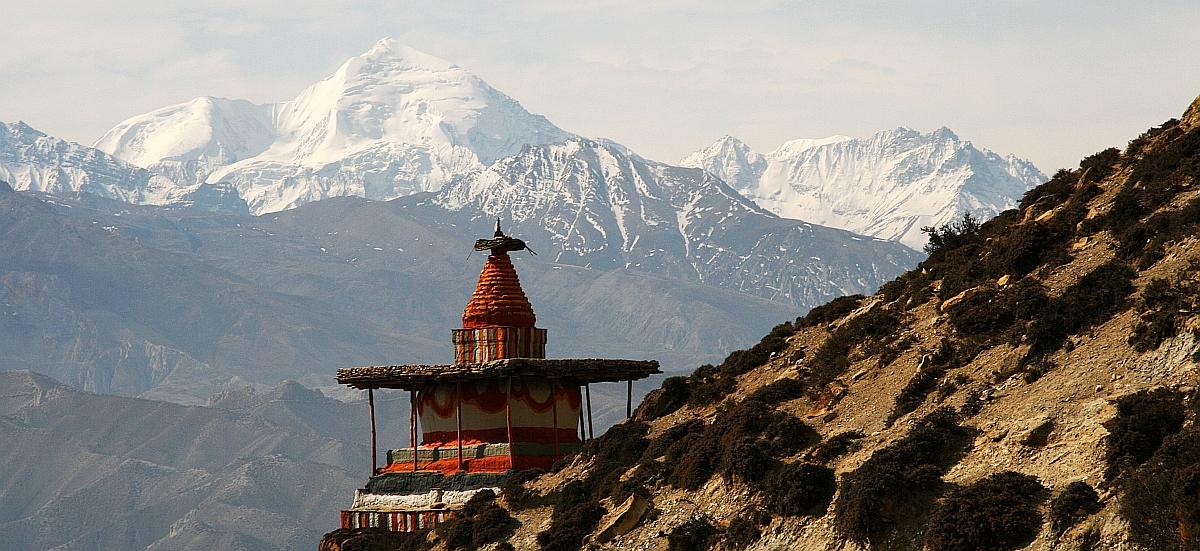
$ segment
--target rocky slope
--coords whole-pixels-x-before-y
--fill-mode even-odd
[[[1200,547],[1200,502],[1194,493],[1200,458],[1197,382],[1200,357],[1200,245],[1200,97],[1181,118],[1151,129],[1124,148],[1101,151],[1025,195],[1019,207],[983,224],[948,224],[933,233],[931,257],[872,296],[840,298],[772,331],[760,344],[683,378],[669,379],[640,406],[633,422],[617,425],[562,470],[507,486],[504,503],[521,524],[507,540],[516,548],[572,549],[581,547],[623,549],[1195,549]]]
[[[324,198],[351,195],[383,200],[438,189],[453,177],[518,152],[523,145],[559,142],[571,136],[539,115],[528,113],[520,104],[461,67],[385,38],[363,54],[346,61],[333,75],[308,87],[291,101],[259,106],[245,101],[205,97],[130,118],[106,133],[94,146],[118,158],[171,178],[181,185],[227,182],[235,186],[254,213],[275,212]]]
[[[1009,155],[1003,156],[965,141],[945,127],[925,134],[905,127],[879,132],[868,138],[835,137],[792,140],[766,154],[757,153],[735,138],[727,136],[679,161],[681,165],[702,168],[722,178],[741,193],[776,214],[891,240],[897,240],[918,249],[926,243],[921,227],[943,224],[970,212],[982,220],[1014,207],[1023,193],[1047,179],[1032,163]]]

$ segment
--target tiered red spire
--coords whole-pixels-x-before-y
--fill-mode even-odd
[[[493,239],[477,239],[474,249],[478,251],[489,250],[490,254],[486,261],[475,290],[465,308],[462,319],[464,329],[475,329],[501,327],[533,328],[536,320],[533,310],[521,287],[517,274],[507,252],[528,249],[522,240],[507,236],[502,232],[498,218]]]
[[[535,325],[536,317],[530,303],[522,290],[517,274],[507,253],[502,251],[494,251],[487,259],[474,292],[465,308],[462,319],[464,329],[470,329],[496,327],[508,327],[531,328]]]

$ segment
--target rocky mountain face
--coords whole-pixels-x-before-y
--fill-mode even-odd
[[[482,258],[467,256],[473,238],[490,234],[494,220],[451,217],[426,194],[386,203],[350,198],[320,202],[267,217],[215,215],[197,210],[129,205],[86,195],[75,201],[23,193],[0,194],[0,370],[31,369],[87,390],[195,403],[227,385],[272,384],[285,377],[320,387],[329,385],[335,367],[375,363],[449,361],[452,349],[449,339],[477,277]],[[545,251],[541,257],[517,257],[518,267],[543,326],[551,329],[550,353],[560,356],[622,355],[659,358],[669,369],[688,369],[751,341],[777,318],[796,315],[797,307],[681,279],[630,270],[599,270],[551,262]]]
[[[553,472],[510,482],[501,503],[520,525],[504,537],[514,548],[685,549],[1081,549],[1182,550],[1200,547],[1200,504],[1193,489],[1200,464],[1200,370],[1200,245],[1200,97],[1183,116],[1149,130],[1123,148],[1102,150],[1022,196],[1019,207],[983,224],[943,224],[932,234],[930,258],[872,295],[840,298],[775,328],[757,345],[685,377],[669,378],[640,405],[632,421],[616,425],[573,460]],[[410,549],[428,548],[452,534],[445,532],[407,542]]]
[[[354,488],[370,467],[365,404],[346,404],[287,381],[262,393],[226,392],[204,407],[85,393],[29,372],[4,372],[0,376],[0,456],[7,465],[0,477],[0,547],[7,549],[127,550],[132,549],[308,549],[335,520],[349,488]],[[401,412],[388,401],[378,401],[381,414],[400,418]],[[398,438],[399,424],[381,426],[389,438]]]
[[[177,209],[197,208],[204,211],[226,213],[247,213],[249,207],[229,184],[196,184],[185,186],[178,185],[176,180],[120,160],[97,149],[66,141],[46,135],[22,122],[0,123],[0,180],[19,191],[31,191],[68,199],[95,196],[127,203],[164,205]]]
[[[48,136],[22,122],[0,123],[0,178],[16,190],[25,191],[29,190],[70,197],[83,193],[134,203],[170,203],[179,191],[173,182],[144,169],[122,161],[95,149]]]
[[[474,219],[496,217],[511,219],[512,231],[533,243],[546,243],[542,252],[559,263],[604,269],[624,268],[695,281],[803,307],[846,294],[868,292],[920,259],[916,252],[896,244],[772,215],[744,198],[710,173],[649,161],[616,144],[577,138],[561,144],[529,147],[484,169],[450,182],[432,201],[452,213],[461,213]]]
[[[1003,156],[965,141],[945,127],[928,134],[905,128],[880,132],[866,139],[843,136],[789,141],[765,155],[754,152],[745,144],[729,135],[681,160],[680,165],[702,168],[723,179],[748,198],[776,214],[890,240],[898,240],[914,248],[921,248],[927,240],[920,227],[941,225],[969,213],[985,220],[1015,206],[1024,192],[1048,179],[1034,165],[1011,155]]]
[[[520,104],[461,67],[384,38],[370,50],[345,62],[332,76],[310,86],[290,101],[258,106],[245,101],[205,97],[133,117],[115,126],[94,147],[174,180],[181,185],[228,182],[237,188],[254,214],[279,211],[324,198],[351,195],[384,201],[418,192],[438,190],[453,177],[518,152],[524,145],[559,142],[571,136],[539,115],[528,113]]]

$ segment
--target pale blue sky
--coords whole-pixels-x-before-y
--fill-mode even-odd
[[[1179,114],[1200,91],[1200,2],[710,2],[577,1],[501,3],[497,2],[255,1],[177,2],[168,0],[39,2],[0,0],[0,13],[9,22],[0,37],[0,121],[23,120],[51,134],[88,144],[126,117],[203,94],[266,102],[289,99],[306,85],[329,75],[342,61],[387,36],[463,66],[568,131],[617,140],[648,157],[671,162],[728,132],[764,152],[788,139],[836,134],[861,135],[899,125],[928,130],[944,125],[983,146],[1029,158],[1048,173],[1108,145],[1122,146],[1144,129]]]

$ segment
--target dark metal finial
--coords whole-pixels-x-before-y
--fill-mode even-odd
[[[475,242],[474,250],[479,251],[490,250],[492,254],[507,254],[507,252],[522,250],[528,250],[528,248],[522,240],[505,235],[501,228],[501,220],[498,216],[496,223],[496,227],[493,239],[480,239]]]

